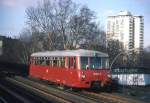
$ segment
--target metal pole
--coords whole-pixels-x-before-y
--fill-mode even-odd
[[[132,49],[120,52],[113,60],[111,64],[110,65],[110,71],[112,67],[112,66],[116,60],[121,54],[126,53],[128,54],[128,52],[138,49],[139,48],[134,48]]]
[[[116,60],[120,55],[124,53],[124,51],[120,53],[115,57],[110,65],[110,71],[112,67],[112,66]]]

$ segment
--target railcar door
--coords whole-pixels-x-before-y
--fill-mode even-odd
[[[78,75],[76,67],[77,67],[76,64],[76,57],[69,57],[69,62],[68,60],[69,66],[69,83],[71,86],[75,86],[75,84],[76,84],[78,79]]]

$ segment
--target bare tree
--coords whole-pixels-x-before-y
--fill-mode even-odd
[[[23,60],[27,62],[31,53],[39,51],[51,50],[62,49],[71,49],[82,48],[82,45],[87,45],[85,46],[86,48],[84,49],[94,49],[99,50],[103,49],[104,51],[103,45],[105,45],[105,34],[104,32],[96,21],[96,17],[94,12],[90,10],[87,6],[81,6],[81,7],[70,0],[57,0],[53,1],[49,0],[41,0],[38,4],[38,5],[34,7],[34,6],[27,8],[26,12],[27,20],[27,28],[23,30],[20,34],[20,39],[22,43],[22,49],[23,51],[21,55]]]
[[[114,58],[119,54],[124,51],[123,46],[123,44],[117,40],[109,40],[107,46],[107,50],[110,60],[110,64],[111,64]],[[125,65],[127,63],[124,64],[124,62],[128,61],[127,60],[127,58],[124,58],[128,56],[124,56],[123,54],[120,56],[119,57],[114,64],[113,67],[117,66],[121,66]]]
[[[150,62],[149,64],[150,58],[150,46],[148,46],[148,47],[144,49],[143,58],[143,66],[150,68]]]
[[[74,14],[75,10],[75,4],[70,0],[58,0],[56,1],[44,0],[40,2],[37,7],[31,7],[26,10],[27,18],[28,16],[28,20],[27,22],[29,26],[33,29],[35,33],[39,32],[43,34],[43,36],[45,36],[47,40],[43,40],[46,41],[47,41],[49,45],[49,50],[55,49],[57,47],[54,47],[56,43],[55,44],[56,40],[58,43],[57,39],[60,39],[60,36],[62,40],[61,41],[63,45],[64,49],[66,47],[67,41],[68,28],[69,22],[69,18]]]
[[[102,43],[103,39],[104,39],[106,38],[102,38],[105,34],[101,28],[99,27],[98,23],[96,23],[95,19],[96,17],[93,11],[91,11],[88,7],[84,6],[80,9],[79,14],[74,15],[71,19],[70,22],[70,30],[69,43],[71,46],[72,47],[76,48],[78,46],[87,44],[88,45],[92,44],[92,46],[95,42],[96,45],[102,44],[100,45],[104,45]]]
[[[39,2],[37,7],[31,7],[26,10],[27,17],[27,23],[30,28],[31,28],[32,32],[32,37],[37,39],[43,36],[43,42],[38,40],[35,40],[40,42],[39,45],[41,44],[44,45],[41,49],[42,50],[54,50],[59,48],[62,47],[64,47],[60,49],[68,49],[75,48],[80,45],[78,44],[88,43],[88,44],[96,38],[101,35],[101,31],[98,24],[97,24],[95,20],[96,16],[95,16],[93,11],[91,11],[88,7],[84,6],[81,7],[81,8],[70,0],[60,0],[52,1],[48,0],[44,0],[40,2]],[[42,36],[38,37],[40,33],[41,35]],[[47,45],[44,44],[49,44]]]

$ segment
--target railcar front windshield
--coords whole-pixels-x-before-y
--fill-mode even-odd
[[[101,63],[101,58],[99,57],[90,57],[90,64],[89,68],[94,69],[100,69],[102,64]]]
[[[96,69],[107,68],[108,66],[108,58],[96,57],[81,57],[81,69],[85,69],[84,70],[88,68],[89,69]]]

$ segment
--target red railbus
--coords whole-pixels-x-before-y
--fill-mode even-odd
[[[67,87],[81,88],[85,88],[102,87],[109,86],[113,83],[112,82],[110,75],[110,71],[108,68],[108,54],[97,51],[96,51],[80,49],[78,50],[72,50],[54,51],[50,51],[33,53],[31,56],[30,61],[30,67],[29,74],[30,76],[46,80],[62,85],[69,86]]]

